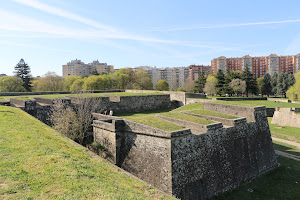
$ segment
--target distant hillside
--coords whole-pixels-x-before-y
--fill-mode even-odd
[[[82,147],[76,144],[28,114],[16,108],[0,106],[0,199],[172,199],[163,195],[154,188],[123,173],[116,167],[94,155]]]

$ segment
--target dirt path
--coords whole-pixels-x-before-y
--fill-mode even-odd
[[[299,150],[300,148],[300,144],[298,143],[286,140],[277,138],[276,137],[272,137],[272,140],[279,142],[285,143],[291,145],[296,146]]]
[[[289,154],[281,151],[275,150],[275,154],[285,157],[291,159],[298,161],[300,161],[300,157],[295,155]]]

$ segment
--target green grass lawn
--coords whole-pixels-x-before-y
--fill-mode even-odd
[[[283,102],[275,103],[274,101],[262,100],[243,101],[227,101],[215,100],[217,101],[213,101],[213,103],[228,104],[242,106],[254,107],[257,106],[265,106],[268,108],[282,107],[283,108],[300,108],[300,104],[294,103],[287,103]]]
[[[0,106],[0,199],[157,199],[159,198],[166,199],[170,198],[159,193],[156,189],[125,174],[120,172],[117,167],[88,152],[86,148],[76,145],[71,141],[36,119],[19,109],[11,107]]]
[[[300,195],[300,162],[279,156],[277,159],[280,164],[280,167],[258,178],[247,184],[243,184],[242,186],[237,189],[214,198],[214,200],[276,200],[294,200],[299,199]]]
[[[158,128],[164,130],[169,131],[173,131],[180,130],[185,128],[184,126],[180,126],[167,121],[160,118],[156,117],[152,115],[148,116],[134,117],[128,117],[126,118],[132,121],[147,125]]]
[[[159,114],[165,113],[171,111],[171,109],[163,109],[161,110],[155,110],[145,111],[138,113],[128,112],[130,113],[116,113],[116,116],[123,117],[123,118],[134,117],[140,117]]]
[[[271,124],[271,122],[272,118],[270,117],[268,118],[270,130],[272,134],[272,136],[283,139],[295,142],[300,143],[300,128],[291,127],[285,126],[281,127],[276,124]]]
[[[205,118],[198,117],[185,114],[181,113],[170,112],[166,113],[160,114],[164,116],[173,118],[183,120],[192,122],[201,124],[206,125],[216,123],[216,122],[209,120]]]
[[[226,114],[213,111],[205,110],[191,110],[186,112],[196,114],[209,116],[222,118],[229,119],[235,119],[239,118],[239,117],[231,115]]]
[[[203,104],[201,103],[191,103],[193,104],[189,104],[178,108],[172,111],[179,111],[194,110],[203,109]]]

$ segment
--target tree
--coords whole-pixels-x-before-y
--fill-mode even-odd
[[[193,92],[198,93],[203,93],[203,90],[205,86],[206,80],[206,79],[205,75],[202,71],[199,75],[198,79],[196,80],[194,85]]]
[[[240,93],[244,93],[246,90],[246,81],[244,81],[240,79],[234,79],[230,82],[229,86],[230,84],[230,86],[236,94],[237,96],[240,91]]]
[[[25,92],[25,88],[23,87],[23,83],[22,79],[18,78],[19,77],[9,76],[3,76],[5,77],[0,77],[0,92]]]
[[[90,128],[93,118],[92,113],[97,109],[97,103],[96,98],[88,98],[84,97],[83,93],[79,93],[76,97],[76,105],[72,106],[64,103],[60,100],[53,105],[51,119],[52,125],[54,129],[72,139],[80,144],[84,145],[85,139],[88,137]]]
[[[182,88],[178,87],[177,90],[177,92],[184,92],[184,90]]]
[[[278,91],[277,93],[277,83],[278,75],[276,72],[272,74],[271,79],[272,93],[273,95],[277,95]]]
[[[249,93],[256,94],[258,89],[257,88],[257,82],[254,78],[252,74],[249,69],[248,64],[246,63],[245,67],[242,73],[241,78],[243,80],[246,82],[246,95],[248,96]]]
[[[216,85],[217,87],[218,80],[214,77],[216,76],[211,75],[207,77],[206,83],[204,89],[203,89],[205,93],[212,95],[217,93],[218,91]]]
[[[93,75],[85,79],[83,87],[83,90],[88,91],[97,90],[101,90],[101,88],[102,88],[104,84],[100,76],[97,76]]]
[[[272,92],[272,85],[271,83],[272,79],[270,75],[270,74],[267,73],[264,77],[263,80],[263,84],[261,93],[264,94],[266,94],[268,97]]]
[[[43,77],[39,79],[34,83],[34,87],[35,91],[63,91],[64,89],[64,82],[63,78],[59,76],[54,72],[47,72]]]
[[[24,87],[26,91],[31,91],[31,87],[32,87],[30,82],[31,80],[31,74],[30,67],[25,63],[24,59],[21,59],[17,65],[15,66],[15,70],[14,72],[15,76],[21,78],[21,79],[23,82],[23,87]]]
[[[135,74],[135,76],[136,74],[135,79],[133,86],[134,89],[143,90],[151,90],[153,89],[153,85],[151,77],[143,70],[141,69]]]
[[[96,69],[91,72],[92,75],[97,75],[95,76],[100,75],[97,71]]]
[[[277,94],[281,94],[282,96],[283,98],[283,96],[286,97],[286,93],[289,87],[288,80],[288,75],[285,73],[280,73],[277,80]]]
[[[290,87],[295,84],[296,80],[295,79],[294,74],[288,74],[288,83],[289,87]]]
[[[220,69],[217,71],[216,78],[218,81],[216,88],[217,88],[219,96],[220,94],[220,97],[223,93],[224,95],[224,91],[225,77],[223,71]]]
[[[192,79],[188,78],[184,83],[183,90],[187,92],[192,92],[192,91],[194,87],[194,81]]]
[[[262,95],[263,97],[263,91],[264,79],[265,78],[261,77],[257,79],[258,93]]]
[[[86,78],[82,78],[84,79],[78,79],[74,81],[70,87],[70,91],[75,92],[79,92],[83,90],[83,86]]]
[[[70,89],[71,85],[77,80],[82,78],[79,76],[67,76],[64,81],[64,90],[66,91],[70,91]]]
[[[289,99],[292,100],[298,101],[300,96],[300,72],[297,72],[294,76],[295,82],[292,86],[291,85],[286,93]],[[290,81],[289,85],[291,83]]]
[[[160,80],[157,82],[156,89],[156,90],[163,91],[168,91],[169,89],[169,84],[164,80]]]

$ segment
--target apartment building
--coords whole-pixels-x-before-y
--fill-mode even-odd
[[[231,58],[227,58],[223,56],[213,59],[211,62],[212,71],[215,75],[220,68],[225,74],[227,70],[239,71],[243,71],[245,66],[247,65],[249,69],[255,78],[263,77],[267,73],[272,74],[276,72],[277,74],[282,73],[295,73],[300,71],[300,54],[289,56],[279,56],[275,54],[270,54],[269,56],[253,57],[246,55],[242,57]]]
[[[208,66],[202,65],[191,65],[187,68],[189,68],[189,78],[192,80],[197,80],[199,78],[199,74],[204,73],[206,75],[208,75],[212,73],[212,71],[211,66],[207,65]]]
[[[184,85],[184,83],[189,76],[189,69],[188,67],[184,67],[164,68],[160,68],[145,66],[140,66],[142,67],[138,67],[134,68],[134,71],[139,71],[137,70],[142,69],[151,77],[154,88],[156,88],[157,82],[160,80],[164,80],[169,84],[169,88],[175,90],[180,87],[182,88]]]
[[[107,73],[114,72],[114,66],[110,65],[107,65],[107,63],[101,63],[97,60],[90,63],[86,64],[80,60],[75,59],[77,60],[72,60],[65,65],[62,66],[63,70],[63,77],[70,76],[75,76],[73,75],[80,76],[91,76],[93,71],[97,71],[99,74],[103,73]]]

